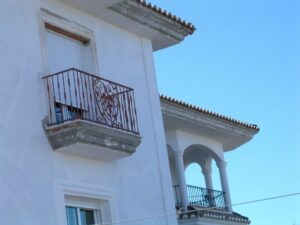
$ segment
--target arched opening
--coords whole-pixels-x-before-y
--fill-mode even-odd
[[[186,183],[189,185],[201,187],[206,187],[206,185],[204,175],[203,175],[201,166],[197,163],[192,163],[187,166],[185,171]],[[211,165],[213,185],[213,189],[216,190],[222,190],[221,182],[220,181],[220,177],[217,165],[216,166],[216,162],[213,158]]]
[[[205,180],[203,176],[201,170],[202,172],[201,166],[197,163],[192,163],[187,166],[185,171],[186,183],[189,185],[201,187],[205,187]]]
[[[221,157],[214,151],[205,146],[201,145],[193,145],[184,150],[183,159],[186,170],[185,171],[187,193],[189,205],[204,207],[224,207],[224,194],[220,184],[219,171],[215,163],[223,161]]]
[[[189,205],[195,207],[225,208],[224,193],[221,188],[219,170],[216,165],[216,161],[218,164],[224,161],[219,154],[205,146],[201,145],[191,145],[183,151],[174,151],[171,146],[167,145],[169,163],[172,180],[174,196],[177,207],[186,210]]]
[[[221,183],[220,181],[220,177],[219,170],[216,164],[216,162],[217,161],[213,160],[212,165],[212,174],[213,184],[213,188],[214,190],[218,190],[221,191],[222,189]]]

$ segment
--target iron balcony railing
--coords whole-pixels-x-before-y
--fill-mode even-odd
[[[187,188],[189,205],[200,206],[200,207],[219,208],[224,208],[225,210],[224,196],[225,192],[210,189],[189,185],[187,185]],[[173,188],[176,202],[176,206],[181,206],[182,204],[181,196],[180,191],[180,186],[178,185],[174,185]]]
[[[73,68],[71,68],[66,70],[53,74],[44,77],[47,87],[49,106],[49,125],[60,124],[70,120],[81,119],[95,122],[110,127],[130,132],[135,134],[139,134],[134,96],[134,92],[133,89],[117,83],[107,80],[86,72]]]

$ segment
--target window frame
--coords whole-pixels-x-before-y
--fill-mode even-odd
[[[95,224],[102,224],[101,205],[100,201],[99,200],[82,197],[70,196],[65,196],[65,210],[68,207],[75,208],[77,217],[78,225],[83,225],[81,222],[81,210],[86,210],[93,211],[94,218],[95,222]],[[67,217],[67,210],[66,211],[66,219]]]
[[[101,211],[101,215],[102,223],[106,224],[116,220],[117,218],[118,206],[117,208],[116,194],[115,189],[110,187],[103,187],[103,185],[92,183],[86,183],[70,181],[58,179],[54,182],[55,198],[54,197],[57,220],[57,224],[67,225],[67,221],[65,205],[70,204],[80,204],[84,207],[88,202],[89,206],[95,207],[99,207]],[[83,198],[85,201],[83,202]]]
[[[66,217],[68,218],[67,212],[67,208],[73,208],[77,211],[76,212],[77,225],[85,225],[83,224],[82,223],[81,214],[82,210],[86,211],[90,211],[94,213],[93,214],[94,224],[102,224],[101,211],[101,209],[88,208],[84,208],[76,206],[71,206],[67,205],[65,206],[66,210]],[[68,220],[67,218],[67,222],[68,224]]]

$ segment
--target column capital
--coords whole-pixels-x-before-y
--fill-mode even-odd
[[[202,168],[202,173],[205,175],[203,176],[207,175],[211,175],[212,173],[212,168],[211,167],[209,168]]]
[[[183,157],[184,153],[183,155],[183,151],[179,150],[174,150],[174,154],[176,158],[176,156],[179,157]]]
[[[219,161],[216,163],[218,168],[221,169],[222,168],[226,168],[227,164],[227,162],[225,161]]]
[[[205,179],[206,187],[207,189],[211,189],[212,191],[213,187],[212,176],[212,171],[211,167],[206,168],[208,167],[204,168],[203,167],[202,172],[203,174]]]

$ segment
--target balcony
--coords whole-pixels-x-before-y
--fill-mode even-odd
[[[214,190],[195,186],[189,185],[187,185],[187,188],[189,205],[192,206],[207,208],[217,209],[221,210],[225,210],[224,195],[225,193],[221,191]],[[179,185],[175,185],[173,186],[176,203],[176,207],[181,207],[182,203],[181,201],[181,197],[179,187]]]
[[[189,202],[188,212],[181,211],[182,203],[179,185],[174,185],[173,189],[175,197],[176,208],[178,211],[178,225],[201,224],[203,223],[208,224],[214,224],[219,225],[223,224],[234,225],[243,225],[251,223],[248,218],[234,212],[228,212],[226,209],[225,199],[224,198],[225,192],[195,186],[187,185],[188,200]]]
[[[140,137],[138,127],[136,110],[133,89],[125,86],[99,77],[74,68],[71,68],[45,77],[43,78],[47,87],[49,111],[48,120],[44,122],[44,128],[49,141],[54,150],[70,154],[106,161],[110,161],[131,155],[135,152],[136,148],[140,143]]]

